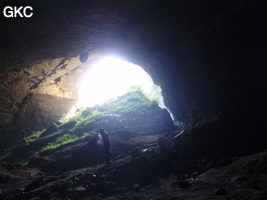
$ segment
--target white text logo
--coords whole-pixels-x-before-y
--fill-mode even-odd
[[[4,16],[8,18],[13,17],[25,17],[27,18],[32,17],[33,13],[33,8],[30,6],[24,6],[26,7],[21,6],[17,8],[15,5],[14,8],[10,6],[6,6],[3,11]]]

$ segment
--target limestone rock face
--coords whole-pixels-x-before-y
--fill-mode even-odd
[[[1,125],[4,130],[14,126],[19,129],[23,128],[31,130],[39,130],[53,121],[57,120],[67,113],[75,103],[77,96],[78,79],[81,72],[74,67],[78,68],[78,64],[73,64],[73,62],[79,63],[78,59],[74,59],[71,61],[64,59],[53,59],[55,60],[41,61],[38,63],[34,63],[26,68],[13,72],[6,68],[4,78],[1,83],[1,108],[0,110],[5,120],[1,121]],[[76,72],[69,73],[73,70]]]

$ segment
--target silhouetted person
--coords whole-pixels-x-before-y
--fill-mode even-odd
[[[111,154],[109,149],[110,147],[110,141],[109,136],[105,133],[104,129],[99,129],[99,131],[98,131],[100,134],[103,144],[106,155],[106,163],[109,163],[110,161],[110,155],[112,158],[114,162],[115,158],[112,154]]]
[[[25,140],[27,136],[27,134],[25,130],[23,128],[22,133],[23,138],[21,139]]]

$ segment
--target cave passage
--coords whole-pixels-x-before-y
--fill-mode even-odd
[[[164,109],[165,107],[161,93],[161,89],[159,86],[155,85],[152,79],[141,67],[125,61],[112,57],[103,57],[96,64],[92,66],[84,76],[81,81],[79,88],[77,107],[92,107],[96,105],[100,105],[110,100],[127,93],[129,91],[138,88],[140,88],[149,99],[157,101],[159,106]]]

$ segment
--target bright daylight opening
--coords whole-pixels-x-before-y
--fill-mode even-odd
[[[133,64],[116,58],[110,57],[104,57],[87,72],[84,77],[80,85],[78,101],[78,107],[92,107],[96,105],[99,105],[109,100],[121,95],[126,94],[130,87],[135,86],[140,86],[144,92],[145,95],[152,100],[156,100],[161,108],[166,108],[163,102],[163,98],[161,94],[161,88],[153,83],[153,81],[149,75],[139,66]]]

